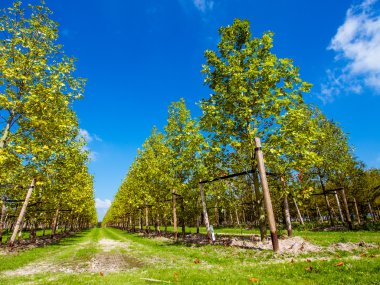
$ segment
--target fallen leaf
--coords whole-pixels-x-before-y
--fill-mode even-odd
[[[339,266],[340,267],[344,265],[344,263],[343,262],[339,262],[334,266]]]
[[[174,272],[173,276],[175,281],[177,282],[179,278],[179,274],[176,272]]]
[[[312,266],[308,267],[305,267],[305,270],[309,272],[312,272],[313,268]]]
[[[249,279],[249,281],[255,283],[259,282],[259,279],[255,278],[254,279],[253,277]]]
[[[194,260],[195,265],[196,264],[200,264],[201,262],[198,258]]]

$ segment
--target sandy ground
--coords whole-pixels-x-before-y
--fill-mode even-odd
[[[87,272],[92,273],[101,273],[101,274],[113,272],[118,272],[140,267],[142,266],[142,262],[119,251],[121,249],[128,249],[128,243],[117,241],[110,239],[102,239],[97,242],[97,246],[100,251],[93,256],[89,261],[78,260],[74,259],[60,262],[50,258],[43,261],[31,263],[23,267],[13,270],[3,272],[2,275],[9,276],[14,276],[31,275],[48,272],[79,273]],[[90,243],[86,242],[81,244],[77,245],[77,250],[82,249]]]

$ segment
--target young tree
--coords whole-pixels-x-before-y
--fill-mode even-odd
[[[293,66],[292,60],[284,58],[279,58],[270,51],[273,46],[273,33],[267,32],[260,38],[252,38],[248,21],[236,19],[232,26],[222,27],[219,31],[221,39],[218,45],[218,51],[205,51],[206,63],[203,67],[203,72],[206,76],[205,83],[214,91],[210,98],[202,100],[201,105],[204,114],[201,120],[203,129],[210,133],[214,145],[218,146],[225,152],[240,152],[244,154],[240,163],[244,168],[256,169],[255,146],[254,137],[260,137],[265,147],[266,141],[278,126],[278,118],[288,110],[296,109],[302,101],[302,93],[309,91],[310,85],[299,78],[298,68]],[[260,210],[261,195],[258,188],[257,175],[254,175],[253,187],[255,188],[257,204]],[[264,223],[262,209],[258,214]],[[263,238],[263,227],[261,228]]]

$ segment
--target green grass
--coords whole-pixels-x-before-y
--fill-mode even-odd
[[[263,251],[210,245],[202,246],[188,246],[165,239],[152,239],[114,229],[100,229],[96,228],[63,240],[59,243],[42,248],[38,248],[10,255],[0,255],[0,284],[160,284],[146,281],[141,278],[156,279],[177,284],[356,284],[380,284],[380,249],[376,248],[369,250],[365,248],[351,253],[343,252],[326,252],[309,254],[296,257],[288,254],[278,255],[274,254],[270,251]],[[112,273],[106,273],[103,277],[98,273],[80,273],[72,274],[47,272],[28,276],[4,276],[3,272],[7,270],[21,268],[29,263],[44,261],[58,263],[84,263],[103,250],[96,243],[103,238],[124,242],[129,246],[125,249],[115,250],[110,252],[120,252],[139,261],[139,265],[124,272]],[[380,244],[379,233],[373,232],[295,232],[295,235],[300,235],[315,243],[326,246],[332,243],[347,241],[357,242],[362,241]],[[216,229],[222,233],[228,233],[239,234],[236,229]],[[343,262],[343,266],[337,266],[338,262]],[[201,263],[193,262],[198,259]],[[307,258],[313,260],[308,263]]]

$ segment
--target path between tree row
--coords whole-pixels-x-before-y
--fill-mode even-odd
[[[249,270],[249,266],[273,266],[280,263],[319,262],[332,262],[336,255],[335,249],[351,251],[362,250],[362,253],[348,254],[339,259],[344,262],[365,258],[367,254],[363,253],[368,248],[352,243],[341,244],[337,247],[321,247],[307,242],[299,237],[282,241],[282,247],[289,247],[289,253],[273,256],[272,252],[252,248],[252,242],[242,242],[235,240],[233,247],[208,246],[189,244],[175,244],[172,240],[162,237],[144,238],[138,235],[132,235],[118,230],[105,228],[97,228],[80,234],[76,237],[64,239],[59,244],[35,249],[35,255],[32,250],[15,253],[10,257],[9,262],[16,262],[6,270],[0,270],[0,285],[5,279],[8,284],[53,284],[58,281],[64,284],[96,284],[96,278],[102,278],[120,276],[125,279],[115,279],[117,284],[123,284],[121,280],[135,280],[131,283],[154,282],[154,278],[171,275],[172,282],[179,278],[176,274],[183,271],[202,272],[206,275],[210,272],[221,273],[227,268],[243,270]],[[367,247],[371,249],[378,247],[378,245]],[[300,250],[304,252],[298,252],[294,249]]]

